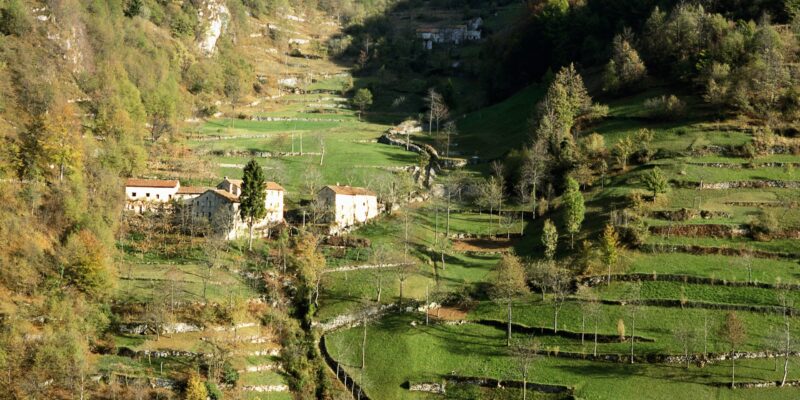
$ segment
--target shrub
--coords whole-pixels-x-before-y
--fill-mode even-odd
[[[766,210],[762,209],[757,216],[750,221],[749,226],[752,235],[755,240],[763,241],[767,241],[771,239],[773,234],[779,231],[780,227],[777,217],[772,210]]]
[[[222,400],[225,398],[224,397],[223,393],[215,383],[209,382],[207,380],[206,384],[206,388],[208,396],[211,400]]]
[[[648,116],[655,119],[669,120],[678,119],[684,116],[686,106],[684,102],[674,95],[663,96],[649,99],[644,102],[644,106],[647,111]]]

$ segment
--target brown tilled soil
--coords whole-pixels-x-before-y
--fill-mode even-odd
[[[447,307],[440,307],[436,308],[428,309],[428,314],[431,318],[435,318],[440,320],[455,321],[461,321],[466,319],[467,313],[464,311],[459,309]]]
[[[483,238],[462,239],[453,241],[453,248],[457,251],[488,252],[502,252],[507,251],[512,247],[513,247],[517,239],[513,237],[510,240],[505,237],[499,237],[495,239]]]

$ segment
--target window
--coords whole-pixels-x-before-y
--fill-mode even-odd
[[[137,193],[136,192],[132,192],[131,195],[131,197],[135,198],[137,195]]]
[[[150,198],[148,197],[150,197],[150,193],[146,193],[146,197]]]
[[[160,199],[160,194],[156,194],[156,199]]]

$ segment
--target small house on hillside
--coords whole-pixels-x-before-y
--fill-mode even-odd
[[[175,198],[180,188],[180,182],[176,180],[140,179],[132,178],[126,180],[125,190],[126,196],[126,209],[139,213],[149,210],[155,207],[169,202]]]
[[[207,190],[202,194],[192,200],[191,204],[192,216],[197,220],[207,220],[213,229],[229,240],[246,235],[248,231],[247,223],[241,217],[239,213],[242,180],[226,178],[214,189]],[[265,193],[265,200],[266,216],[254,225],[254,231],[260,236],[266,236],[268,227],[283,222],[284,200],[285,189],[275,182],[267,182],[264,187]]]
[[[416,36],[423,41],[423,48],[427,50],[432,50],[434,44],[449,43],[458,45],[466,41],[476,41],[481,39],[481,28],[484,21],[479,17],[469,21],[465,24],[440,27],[435,27],[429,26],[425,27],[421,27],[416,30]]]
[[[339,229],[345,228],[360,223],[364,223],[369,220],[378,216],[379,212],[376,194],[368,189],[358,187],[329,185],[322,188],[318,193],[318,199],[330,212],[330,219],[334,226]]]

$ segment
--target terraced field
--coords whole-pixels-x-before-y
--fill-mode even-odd
[[[645,221],[652,232],[640,246],[624,249],[612,272],[612,283],[606,283],[604,268],[592,269],[578,280],[588,287],[570,295],[562,303],[550,293],[532,295],[512,302],[513,341],[538,341],[540,350],[532,365],[531,382],[568,386],[580,399],[640,398],[642,387],[648,387],[647,398],[731,398],[762,399],[792,397],[796,389],[755,388],[730,390],[730,361],[723,361],[730,347],[721,337],[720,328],[731,310],[737,314],[746,332],[737,366],[737,382],[762,382],[779,380],[783,373],[779,337],[787,333],[794,338],[800,331],[794,312],[800,275],[800,209],[796,205],[800,195],[793,182],[800,181],[795,165],[800,162],[800,155],[783,154],[743,158],[718,150],[714,154],[697,154],[698,145],[707,149],[737,149],[753,141],[752,130],[735,128],[737,122],[711,122],[700,105],[680,122],[652,122],[642,110],[642,101],[669,89],[660,88],[610,103],[609,118],[586,130],[603,134],[608,148],[623,137],[646,127],[655,133],[650,145],[655,156],[645,163],[611,173],[603,187],[597,183],[585,192],[588,219],[579,238],[595,241],[602,226],[623,208]],[[454,376],[475,376],[506,380],[521,380],[520,359],[505,344],[506,305],[480,298],[484,284],[491,278],[498,255],[461,254],[450,248],[447,255],[457,261],[425,285],[446,292],[460,286],[479,300],[460,305],[467,314],[464,324],[426,323],[424,315],[415,312],[390,315],[370,323],[367,328],[366,368],[360,369],[362,328],[343,329],[325,335],[331,354],[369,393],[380,393],[384,399],[431,398],[425,394],[406,390],[410,382],[440,382]],[[464,133],[462,153],[501,154],[483,141],[502,133],[496,120],[515,121],[536,89],[529,89],[511,100],[460,120]],[[331,278],[327,300],[338,311],[344,298],[368,299],[375,282],[365,275],[352,283]],[[533,260],[542,257],[541,218],[525,225],[525,236],[513,245],[517,252]],[[653,200],[644,185],[642,177],[657,165],[670,181],[671,190]],[[402,224],[392,227],[381,225],[363,230],[360,234],[402,246]],[[454,224],[459,230],[501,235],[488,219],[470,219],[467,225]],[[433,242],[415,227],[422,254],[433,259]],[[793,354],[788,360],[790,381],[800,378],[799,359]],[[512,132],[510,146],[523,142],[524,127],[505,127],[501,130]],[[562,257],[574,255],[565,239],[558,248]],[[394,288],[386,288],[382,302],[391,302],[397,295]],[[644,200],[631,207],[631,193],[640,193]],[[601,340],[594,349],[595,321]],[[746,182],[730,188],[717,189],[729,182]],[[544,215],[560,222],[560,211]],[[419,286],[406,290],[419,299]],[[430,211],[420,220],[430,223]],[[764,352],[778,352],[777,357],[767,356]],[[681,356],[690,354],[688,366]],[[631,348],[632,329],[637,337]]]

